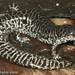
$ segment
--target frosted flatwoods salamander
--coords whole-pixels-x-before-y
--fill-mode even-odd
[[[0,17],[0,56],[6,59],[11,62],[13,62],[20,65],[29,67],[34,68],[45,70],[50,70],[64,68],[69,66],[73,64],[74,63],[70,62],[59,60],[60,58],[58,54],[56,54],[56,50],[55,49],[59,44],[64,43],[68,41],[72,41],[75,40],[75,26],[73,25],[68,25],[56,26],[50,21],[42,14],[39,12],[38,12],[35,10],[26,9],[22,10],[19,11],[17,7],[18,6],[14,7],[14,2],[13,5],[9,5],[9,8],[12,12],[9,14],[5,14],[4,16]],[[23,33],[21,34],[25,34],[38,40],[47,44],[52,44],[52,50],[51,48],[52,53],[50,54],[54,57],[50,59],[42,57],[37,55],[31,54],[22,50],[20,50],[11,45],[10,40],[9,42],[9,38],[8,38],[11,33],[17,34],[16,35],[16,39],[19,41],[23,41],[24,43],[24,40],[20,37],[18,37],[18,34]]]

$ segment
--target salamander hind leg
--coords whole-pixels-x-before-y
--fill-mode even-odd
[[[29,43],[30,41],[31,40],[27,37],[21,37],[20,33],[17,33],[16,40],[20,42],[20,46],[21,46],[25,43]]]

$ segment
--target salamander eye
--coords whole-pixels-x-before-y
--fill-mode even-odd
[[[73,34],[73,32],[69,33],[72,34]]]
[[[72,31],[70,34],[74,36],[75,36],[75,31]]]

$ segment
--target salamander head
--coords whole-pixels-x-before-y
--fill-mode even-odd
[[[62,37],[59,39],[64,43],[65,43],[69,41],[75,41],[75,25],[66,25],[65,27],[64,25],[63,32],[64,30]]]

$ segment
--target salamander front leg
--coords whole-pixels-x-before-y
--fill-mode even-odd
[[[18,11],[19,10],[18,5],[15,5],[15,3],[11,3],[13,4],[9,5],[9,13],[13,15],[15,11]]]
[[[56,54],[56,47],[58,46],[53,45],[51,51],[51,57],[54,59],[60,59],[62,58],[58,55],[60,54]]]
[[[9,9],[13,11],[18,11],[19,10],[18,5],[16,6],[14,2],[12,5],[9,5]]]

